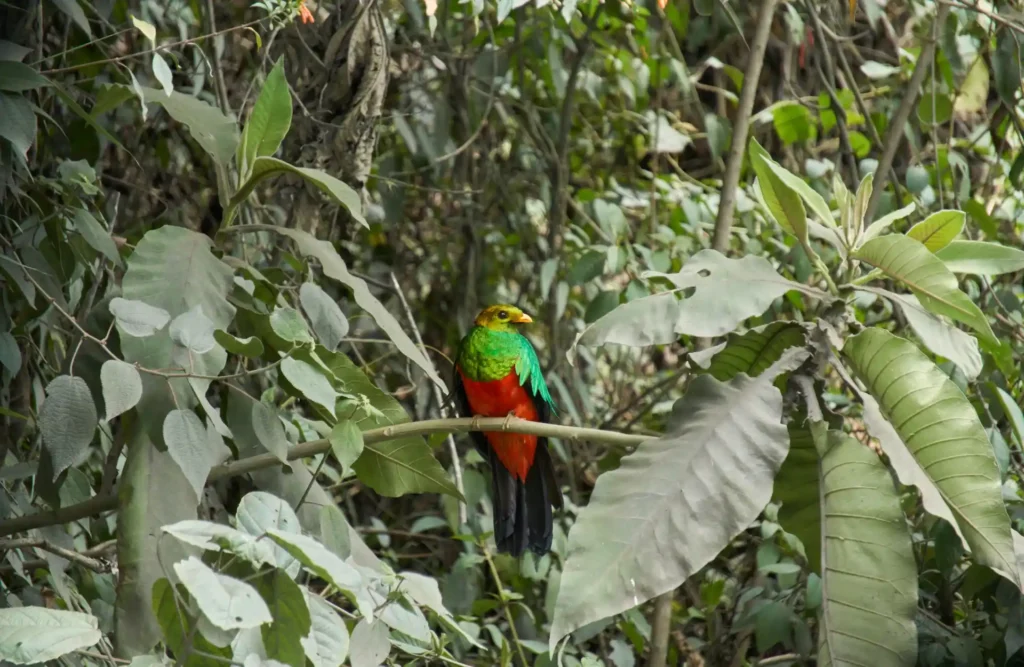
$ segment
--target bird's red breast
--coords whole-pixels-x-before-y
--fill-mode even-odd
[[[538,414],[532,398],[520,383],[517,373],[514,369],[501,380],[491,381],[475,381],[465,375],[459,369],[470,408],[474,415],[489,417],[504,417],[511,413],[524,420],[538,421]],[[505,432],[485,432],[484,435],[506,469],[521,481],[525,482],[527,474],[533,462],[538,436]]]

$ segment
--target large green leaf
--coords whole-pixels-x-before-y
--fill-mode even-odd
[[[672,343],[681,334],[706,337],[720,336],[732,331],[747,318],[762,314],[775,299],[792,290],[797,290],[820,299],[827,299],[828,295],[821,291],[786,279],[779,275],[764,257],[750,255],[731,260],[715,250],[705,249],[692,256],[678,273],[646,272],[643,277],[663,277],[673,283],[675,290],[633,300],[616,308],[587,328],[577,339],[576,344],[594,347],[610,343],[637,346]],[[693,294],[684,300],[676,299],[676,292],[693,289]],[[731,294],[728,299],[721,298],[723,293]]]
[[[268,658],[276,660],[292,667],[305,667],[305,655],[302,644],[302,639],[309,634],[311,627],[310,609],[307,604],[303,591],[288,574],[279,569],[263,573],[255,582],[255,586],[270,610],[275,622],[261,626],[263,644]]]
[[[204,656],[192,651],[182,662],[184,667],[221,667],[231,654],[231,649],[214,646],[198,630],[199,623],[183,609],[179,611],[173,588],[165,577],[156,581],[152,589],[152,613],[158,619],[166,646],[177,655],[184,657],[186,645],[202,651]],[[183,599],[187,594],[183,586],[178,585],[178,593]],[[129,655],[139,655],[137,652]]]
[[[430,448],[421,437],[407,437],[389,441],[365,445],[362,453],[352,466],[360,480],[382,495],[393,497],[409,493],[442,493],[459,498],[460,494],[444,469],[434,457]],[[364,430],[407,422],[409,417],[395,398],[380,389],[344,354],[330,352],[319,346],[317,353],[341,382],[348,393],[363,397],[368,405],[364,406],[357,401],[340,402],[336,413],[339,420],[351,419]]]
[[[320,262],[325,275],[343,284],[352,290],[356,303],[372,317],[384,333],[393,341],[400,352],[422,369],[431,380],[447,394],[447,387],[423,352],[411,339],[396,319],[370,291],[366,282],[350,273],[344,261],[329,242],[317,239],[308,233],[301,230],[282,227],[259,226],[262,230],[273,231],[291,238],[296,244],[303,255],[315,258]]]
[[[802,199],[772,169],[769,165],[772,161],[769,155],[752,136],[749,143],[748,153],[751,164],[757,176],[760,193],[770,213],[784,230],[796,236],[802,244],[806,244],[808,239],[807,220],[806,212]]]
[[[679,426],[663,437],[646,441],[621,460],[620,467],[599,477],[589,503],[570,530],[567,560],[560,582],[549,643],[553,647],[562,637],[586,624],[624,611],[674,588],[716,556],[736,535],[747,528],[771,498],[773,479],[786,455],[790,439],[782,420],[783,396],[772,383],[780,374],[796,367],[810,355],[805,349],[791,349],[774,365],[755,379],[742,374],[725,384],[706,374],[696,377],[674,409]]]
[[[775,363],[787,349],[803,345],[806,339],[805,330],[802,326],[791,322],[779,321],[749,331],[741,335],[730,334],[728,342],[712,359],[708,371],[712,376],[721,381],[728,381],[740,373],[755,377]]]
[[[912,343],[880,329],[870,328],[847,340],[843,353],[878,404],[884,419],[869,414],[870,403],[865,402],[865,418],[872,433],[880,440],[902,482],[919,486],[927,510],[949,520],[963,535],[979,563],[990,567],[1016,583],[1018,578],[1008,515],[1002,500],[1000,474],[990,443],[973,407],[957,386]],[[955,519],[939,508],[939,501],[927,488],[929,483],[920,479],[920,470],[936,488]],[[881,422],[892,425],[890,433]],[[903,455],[904,447],[913,457]]]
[[[968,379],[973,381],[981,373],[983,362],[977,340],[974,336],[958,329],[940,317],[933,314],[921,306],[916,296],[907,294],[900,294],[879,288],[865,286],[860,289],[886,298],[899,308],[918,337],[934,353],[948,359],[957,365]]]
[[[773,502],[781,503],[778,513],[779,522],[787,532],[797,536],[802,541],[810,570],[821,573],[821,515],[818,471],[819,459],[812,434],[803,417],[792,420],[788,426],[789,440],[789,451],[776,476],[773,494]]]
[[[103,634],[98,628],[98,619],[90,614],[40,607],[25,606],[0,609],[0,659],[15,664],[38,664],[56,660],[66,654],[95,645],[103,638]]]
[[[921,242],[930,251],[935,253],[949,245],[960,233],[963,229],[966,217],[964,212],[953,210],[942,210],[929,215],[926,219],[916,224],[907,231],[907,236]]]
[[[283,69],[283,57],[278,59],[267,78],[246,123],[238,150],[238,170],[244,175],[254,163],[255,159],[260,156],[271,156],[276,152],[290,128],[293,113],[291,96]]]
[[[65,375],[59,375],[46,386],[46,396],[39,414],[39,427],[53,466],[53,480],[69,467],[79,462],[92,440],[98,421],[96,407],[88,386],[82,378]]]
[[[957,273],[964,273],[982,275],[996,275],[1024,270],[1024,250],[991,242],[969,241],[954,241],[936,253],[950,271]]]
[[[829,430],[826,437],[827,450],[821,460],[820,485],[824,516],[821,522],[823,575],[822,580],[823,597],[820,618],[818,664],[822,666],[869,665],[876,667],[911,667],[916,664],[917,642],[915,619],[917,608],[917,569],[906,521],[900,505],[900,498],[885,467],[871,450],[844,433]],[[824,423],[815,425],[824,431]]]
[[[173,119],[188,126],[189,132],[201,147],[221,166],[231,165],[239,139],[238,127],[234,120],[226,116],[217,108],[193,96],[176,92],[167,93],[163,90],[142,87],[146,102],[160,104]]]
[[[259,182],[267,178],[278,175],[291,174],[299,176],[325,194],[337,204],[346,209],[354,219],[365,227],[369,226],[362,213],[362,204],[358,193],[342,181],[319,169],[299,167],[272,157],[263,156],[255,158],[249,177],[238,189],[229,202],[225,210],[225,223],[230,224],[237,208],[251,193]]]
[[[959,290],[956,278],[936,256],[917,240],[898,234],[879,237],[866,243],[854,253],[853,257],[882,270],[889,276],[906,284],[916,295],[923,306],[933,313],[947,316],[972,328],[995,345],[999,344],[985,316],[966,294]]]

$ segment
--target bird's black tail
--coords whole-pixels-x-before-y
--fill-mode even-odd
[[[507,553],[519,558],[527,547],[539,556],[550,551],[553,532],[553,521],[552,508],[562,508],[562,497],[555,478],[553,464],[547,445],[547,438],[538,438],[533,464],[528,473],[525,483],[516,479],[501,463],[491,449],[490,464],[492,469],[494,517],[494,534],[499,553]]]

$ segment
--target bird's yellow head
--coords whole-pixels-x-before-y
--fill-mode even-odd
[[[479,313],[474,322],[477,326],[481,326],[496,331],[515,331],[515,324],[524,324],[534,322],[531,317],[516,306],[505,304],[490,305]]]

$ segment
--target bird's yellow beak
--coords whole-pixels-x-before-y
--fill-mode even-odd
[[[518,318],[513,321],[516,323],[532,323],[533,321],[532,317],[525,313],[522,313]]]

